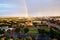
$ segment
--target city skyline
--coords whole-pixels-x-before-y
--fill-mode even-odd
[[[60,16],[60,0],[0,0],[0,16]]]

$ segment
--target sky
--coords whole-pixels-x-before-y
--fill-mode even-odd
[[[60,16],[60,0],[0,0],[0,16],[28,16],[26,15],[31,16]]]

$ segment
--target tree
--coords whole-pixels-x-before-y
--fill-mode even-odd
[[[0,29],[0,34],[4,34],[4,31]]]
[[[43,29],[38,29],[38,33],[41,34],[39,33],[44,34],[45,32],[45,30]]]
[[[42,37],[46,36],[43,34],[45,34],[45,30],[43,29],[38,29],[38,33],[41,34]]]
[[[50,29],[50,36],[51,38],[55,38],[55,33],[51,27]]]
[[[19,33],[21,29],[19,27],[15,29],[15,32]]]
[[[30,30],[28,28],[24,28],[24,33],[26,33]]]
[[[39,35],[41,32],[41,30],[39,28],[38,31]]]

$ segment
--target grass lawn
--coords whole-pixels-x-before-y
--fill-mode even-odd
[[[32,27],[28,29],[30,30],[29,34],[36,35],[37,35],[38,31],[38,28],[32,28]],[[50,32],[50,28],[46,27],[43,29],[48,32]]]
[[[40,29],[40,26],[39,28],[35,27],[29,27],[29,31],[28,34],[35,35],[39,34],[38,33],[38,29]],[[42,27],[45,31],[50,32],[50,28],[46,27]],[[25,28],[22,28],[22,32],[24,29]]]

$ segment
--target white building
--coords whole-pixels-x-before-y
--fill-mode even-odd
[[[9,27],[7,26],[1,26],[0,29],[3,30],[7,31],[9,29],[9,30],[13,30],[13,28],[7,28]]]

